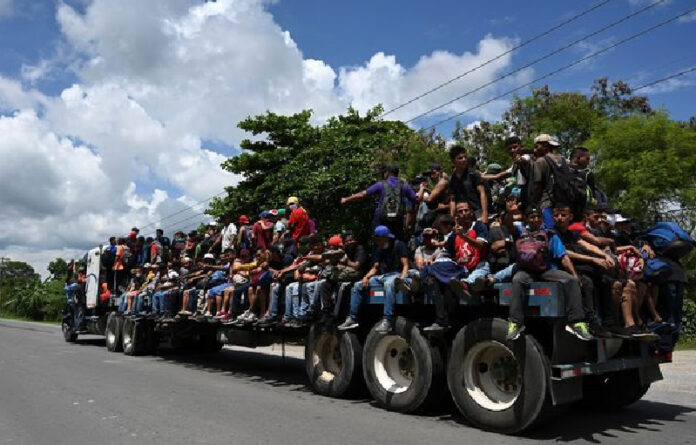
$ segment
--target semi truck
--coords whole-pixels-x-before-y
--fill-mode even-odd
[[[482,293],[479,297],[460,302],[453,316],[453,328],[442,334],[430,335],[422,329],[434,320],[434,302],[422,294],[408,295],[397,293],[396,316],[392,332],[383,335],[374,329],[381,319],[384,289],[371,286],[360,308],[360,327],[343,333],[335,327],[345,317],[353,283],[342,283],[336,288],[333,309],[319,320],[302,327],[235,325],[204,317],[169,318],[119,314],[116,297],[101,303],[98,298],[100,247],[86,254],[87,275],[84,324],[79,330],[71,316],[64,317],[62,328],[66,341],[75,342],[80,334],[105,335],[107,350],[131,355],[156,354],[160,347],[209,352],[219,351],[226,344],[252,348],[290,341],[304,343],[304,362],[309,385],[316,394],[337,398],[348,398],[367,392],[381,408],[404,413],[427,412],[451,401],[470,423],[482,429],[508,434],[519,433],[541,424],[560,411],[559,407],[577,403],[602,409],[617,409],[638,401],[655,381],[662,379],[659,365],[671,361],[668,356],[656,353],[651,343],[627,337],[601,338],[583,342],[566,331],[565,302],[561,287],[557,283],[542,282],[532,283],[526,296],[526,334],[513,342],[506,341],[508,309],[512,292],[510,283],[497,284],[493,291]]]

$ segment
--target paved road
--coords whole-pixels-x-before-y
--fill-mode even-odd
[[[0,443],[36,445],[89,444],[281,444],[456,444],[491,444],[557,442],[624,444],[696,444],[696,352],[676,354],[675,363],[662,368],[667,380],[653,386],[643,400],[619,413],[606,414],[572,410],[550,425],[522,437],[509,437],[485,432],[466,426],[459,417],[448,413],[426,416],[408,416],[381,410],[365,400],[335,400],[315,395],[306,388],[302,360],[289,356],[284,363],[276,350],[266,354],[239,349],[225,349],[219,354],[204,356],[129,357],[107,352],[102,339],[86,337],[75,345],[64,343],[58,327],[0,320]]]

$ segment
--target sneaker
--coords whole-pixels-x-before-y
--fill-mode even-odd
[[[624,327],[620,325],[611,325],[605,327],[605,330],[614,337],[628,339],[632,338],[630,332]]]
[[[472,296],[469,290],[468,283],[462,282],[455,278],[452,278],[449,283],[451,291],[457,296],[459,300],[467,301],[472,299]]]
[[[433,333],[439,333],[444,331],[448,328],[442,326],[436,322],[432,324],[431,325],[424,328],[423,331]]]
[[[486,290],[487,288],[487,281],[485,277],[479,277],[474,280],[474,282],[472,286],[472,291],[475,292],[482,292]]]
[[[212,317],[212,313],[210,311],[206,311],[203,315],[205,317]]]
[[[650,342],[659,340],[660,336],[655,333],[643,328],[642,328],[635,325],[630,327],[626,328],[626,330],[629,335],[637,340],[642,341]]]
[[[226,312],[224,312],[218,319],[223,323],[228,322],[230,318],[229,314]]]
[[[525,330],[525,326],[522,324],[509,321],[508,324],[508,328],[506,336],[506,341],[514,341],[518,339]]]
[[[384,319],[374,328],[376,332],[382,334],[386,334],[390,332],[392,329],[392,325],[390,321],[385,319]]]
[[[336,328],[340,331],[344,331],[353,329],[358,327],[359,323],[351,317],[349,315],[344,322]]]
[[[245,323],[249,324],[254,323],[258,320],[258,318],[256,314],[252,312],[244,319]]]
[[[589,341],[594,338],[590,332],[587,323],[583,322],[572,323],[572,325],[566,325],[566,331],[574,335],[579,339],[585,341]]]
[[[592,335],[599,338],[612,338],[615,336],[609,331],[595,319],[591,319],[588,323],[589,330]]]
[[[273,326],[277,324],[277,320],[273,317],[269,315],[264,315],[264,316],[257,320],[257,326],[258,326],[262,327]]]
[[[218,311],[213,318],[216,319],[222,319],[226,314],[226,312],[220,311]]]

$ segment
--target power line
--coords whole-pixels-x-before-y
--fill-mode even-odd
[[[537,82],[552,76],[558,73],[566,70],[587,60],[610,50],[661,27],[675,21],[684,16],[696,11],[696,8],[692,8],[686,11],[623,39],[611,45],[599,50],[561,67],[531,81],[492,98],[437,122],[427,127],[428,130],[433,129],[439,125],[492,102],[522,89],[532,85]]]
[[[693,67],[666,77],[656,80],[632,89],[632,93],[633,92],[652,86],[656,84],[661,83],[686,74],[696,71],[696,66]]]
[[[613,0],[605,0],[597,4],[548,29],[545,31],[532,37],[486,61],[477,66],[446,81],[420,94],[401,104],[382,113],[377,119],[380,119],[444,87],[478,70],[507,55],[512,53],[549,34],[563,27],[597,9],[607,4]]]
[[[552,51],[524,65],[475,88],[446,102],[417,115],[404,123],[409,123],[416,120],[472,94],[481,90],[510,76],[534,65],[555,55],[565,50],[624,22],[666,1],[667,0],[658,0],[636,11],[598,29],[582,37]]]
[[[141,230],[148,227],[152,227],[156,225],[160,224],[164,221],[172,217],[182,213],[188,210],[193,210],[193,208],[201,204],[209,201],[226,193],[226,190],[221,191],[223,192],[218,193],[193,204],[182,209],[178,211],[165,216],[159,219],[157,222],[148,224],[140,228]]]

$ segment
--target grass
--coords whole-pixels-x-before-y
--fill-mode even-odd
[[[696,338],[684,338],[686,339],[681,339],[678,343],[675,348],[675,350],[696,350]]]
[[[57,326],[61,325],[61,321],[50,321],[38,320],[34,320],[24,317],[17,316],[13,314],[6,313],[2,313],[1,315],[0,313],[0,319],[6,319],[19,321],[23,321],[41,323],[52,325],[57,325]]]

